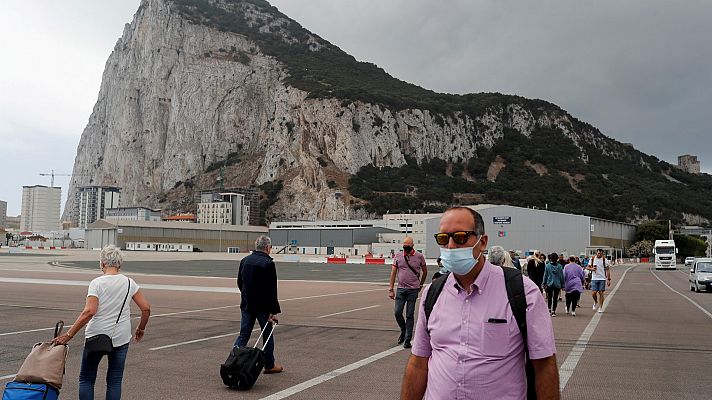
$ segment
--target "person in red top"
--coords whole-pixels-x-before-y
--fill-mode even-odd
[[[403,252],[396,254],[393,260],[389,289],[389,297],[395,300],[395,318],[400,328],[401,333],[398,339],[398,344],[402,343],[404,348],[410,348],[413,335],[414,317],[415,307],[419,292],[427,276],[427,269],[424,256],[420,253],[414,250],[412,237],[405,237],[403,244]],[[398,285],[397,292],[394,292],[394,287],[396,276],[398,277]],[[404,320],[403,316],[404,305],[406,309],[406,316]]]

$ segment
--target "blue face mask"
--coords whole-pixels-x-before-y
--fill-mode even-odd
[[[463,276],[470,272],[474,267],[482,254],[482,252],[476,257],[473,256],[473,248],[480,242],[481,236],[480,237],[474,246],[461,248],[450,249],[446,248],[440,248],[441,260],[445,269],[457,275]]]

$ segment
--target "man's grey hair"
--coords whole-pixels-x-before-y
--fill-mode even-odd
[[[484,220],[481,215],[476,211],[471,208],[467,207],[459,206],[455,206],[446,210],[445,213],[452,211],[461,209],[466,211],[470,213],[474,220],[474,231],[478,237],[479,237],[485,234]]]
[[[500,266],[505,267],[514,267],[509,252],[505,250],[502,246],[496,246],[491,246],[488,256],[490,263]]]
[[[100,256],[100,261],[102,265],[109,267],[113,267],[120,268],[123,260],[123,254],[121,250],[117,246],[113,245],[108,245],[101,249]]]
[[[255,242],[255,249],[258,251],[266,252],[267,248],[271,246],[271,238],[265,235],[261,235],[263,236],[258,237]]]

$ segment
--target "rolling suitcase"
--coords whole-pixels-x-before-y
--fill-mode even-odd
[[[11,381],[7,383],[1,400],[57,400],[59,395],[59,391],[51,386],[46,384],[42,384],[18,382]]]
[[[273,323],[271,331],[266,341],[264,341],[262,349],[258,348],[257,346],[265,331],[270,324],[266,324],[256,341],[254,347],[233,347],[225,362],[220,366],[220,375],[225,385],[231,388],[242,390],[247,390],[253,387],[257,379],[265,366],[264,348],[271,337],[277,324]]]

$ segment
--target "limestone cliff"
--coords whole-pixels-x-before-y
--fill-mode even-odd
[[[295,69],[263,49],[267,45],[248,35],[220,27],[209,16],[210,10],[221,9],[240,14],[238,21],[257,35],[275,34],[288,44],[299,43],[315,54],[334,48],[330,43],[302,29],[300,37],[292,37],[284,27],[296,24],[261,0],[193,0],[189,1],[144,0],[106,62],[98,99],[79,143],[65,215],[71,211],[77,187],[90,184],[122,186],[122,206],[166,207],[169,202],[183,201],[187,208],[194,189],[216,187],[217,165],[234,156],[237,160],[226,169],[226,184],[236,186],[257,185],[281,179],[285,184],[270,213],[280,218],[323,219],[351,217],[353,212],[344,182],[365,165],[398,167],[406,164],[406,158],[419,162],[436,158],[461,163],[477,156],[479,148],[491,149],[508,129],[528,136],[538,128],[557,129],[573,141],[585,161],[591,149],[614,158],[630,157],[630,150],[587,125],[577,121],[556,106],[543,102],[536,103],[514,96],[505,96],[477,110],[438,111],[425,108],[406,107],[326,95],[314,96],[313,92],[293,83]],[[197,17],[191,17],[186,11],[195,10]],[[342,184],[329,185],[328,180]],[[636,155],[638,163],[646,163]]]

